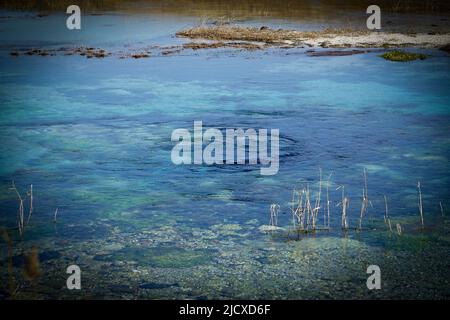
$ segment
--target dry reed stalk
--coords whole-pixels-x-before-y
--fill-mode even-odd
[[[419,210],[421,219],[421,223],[423,229],[424,227],[423,210],[423,204],[422,200],[421,185],[419,180],[417,187],[418,187],[419,199]]]
[[[304,230],[305,224],[306,203],[307,202],[305,198],[305,201],[303,205],[303,196],[304,194],[306,199],[306,191],[304,187],[302,190],[301,201],[299,207],[300,205],[300,229],[303,230]]]
[[[322,170],[323,169],[319,168],[319,188],[318,195],[316,199],[315,206],[315,212],[316,218],[315,216],[315,221],[319,222],[319,216],[321,205],[321,201],[322,183]],[[325,211],[324,213],[324,222],[325,220]]]
[[[390,232],[392,232],[392,228],[390,220],[388,214],[388,204],[386,195],[384,195],[385,205],[385,210],[384,221],[386,225],[388,225]]]
[[[363,229],[362,228],[362,221],[363,217],[365,214],[368,207],[369,202],[368,197],[368,190],[367,175],[365,167],[364,169],[364,182],[363,193],[361,209],[360,213],[359,226],[359,230]]]
[[[341,202],[340,202],[335,206],[337,207],[342,206],[344,201],[344,187],[345,186],[341,185],[337,187],[336,190],[342,189],[342,195]],[[342,224],[342,214],[341,216],[341,226]]]
[[[336,206],[342,206],[341,222],[341,226],[343,229],[347,229],[348,227],[347,220],[346,215],[347,217],[348,198],[345,195],[345,187],[342,185],[339,186],[335,189],[337,190],[342,189],[342,198],[341,202]]]
[[[18,226],[19,234],[21,238],[23,237],[24,229],[24,201],[17,189],[15,185],[14,181],[12,181],[12,189],[15,191],[19,201],[18,218]]]
[[[296,227],[295,218],[296,220],[296,215],[298,208],[294,210],[295,198],[295,194],[296,190],[294,189],[293,188],[291,202],[291,206],[292,220],[294,228]]]
[[[305,193],[304,188],[301,193],[301,196],[299,204],[299,213],[300,215],[299,217],[300,227],[302,231],[304,228],[304,217],[303,200],[303,196]]]
[[[298,191],[294,189],[293,191],[291,205],[291,209],[293,224],[294,228],[296,228],[296,220],[301,227],[302,228],[301,220],[301,216],[303,196],[303,192]],[[298,200],[296,202],[295,196],[297,193],[297,198]]]
[[[305,192],[306,200],[306,209],[307,217],[306,230],[308,230],[311,224],[312,219],[314,218],[312,214],[312,210],[311,206],[310,195],[309,185],[307,185],[306,194]]]
[[[330,208],[329,191],[329,187],[332,174],[330,174],[327,180],[326,197],[327,195],[327,211],[328,221],[327,226],[329,230],[330,227]]]
[[[363,187],[363,192],[361,208],[360,212],[359,225],[359,230],[363,229],[362,228],[362,220],[366,206],[365,195],[365,191]]]
[[[344,197],[342,205],[342,225],[343,229],[347,230],[348,229],[347,216],[347,210],[349,201],[347,197]]]
[[[54,215],[54,223],[56,223],[58,211],[58,208],[56,208]]]
[[[402,233],[402,228],[400,224],[398,223],[396,224],[397,234],[400,236]]]
[[[33,211],[33,186],[31,183],[30,187],[29,198],[30,196],[29,208],[29,212],[26,225],[27,224],[28,225],[30,221]]]

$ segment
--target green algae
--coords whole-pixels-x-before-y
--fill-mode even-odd
[[[424,54],[410,53],[405,51],[400,50],[396,50],[388,52],[387,52],[379,56],[385,59],[390,61],[401,62],[405,62],[417,60],[419,59],[422,60],[426,59],[428,57]]]

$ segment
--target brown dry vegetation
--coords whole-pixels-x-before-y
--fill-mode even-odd
[[[307,32],[292,30],[263,28],[230,26],[199,26],[180,31],[176,33],[177,36],[195,39],[203,39],[221,41],[249,41],[269,43],[283,43],[287,41],[301,41],[307,39],[315,39],[323,36],[354,35],[368,34],[368,31],[359,31],[347,29],[326,29],[319,31],[311,31]]]
[[[201,42],[191,42],[183,44],[183,49],[190,49],[195,50],[204,49],[227,48],[232,48],[250,50],[259,50],[265,48],[262,46],[257,44],[245,42],[224,42],[220,41],[218,42],[213,42],[209,43]]]
[[[247,27],[232,25],[210,26],[202,25],[179,31],[175,34],[179,37],[183,37],[193,39],[199,39],[222,42],[236,41],[268,46],[276,46],[281,47],[287,45],[297,47],[302,47],[306,46],[310,47],[359,48],[413,47],[428,48],[439,48],[450,42],[450,33],[437,33],[432,35],[424,33],[420,33],[411,34],[407,33],[381,32],[374,32],[367,30],[357,30],[348,28],[334,29],[329,28],[317,31],[302,31],[282,29],[271,29],[264,26],[259,28],[255,27]],[[208,46],[213,47],[215,43]]]

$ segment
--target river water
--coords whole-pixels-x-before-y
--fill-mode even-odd
[[[407,63],[391,63],[379,57],[379,52],[338,57],[309,57],[303,49],[270,49],[259,51],[243,51],[234,49],[188,50],[169,56],[156,55],[143,59],[87,59],[81,56],[9,56],[13,49],[84,45],[116,50],[152,45],[173,45],[188,41],[174,37],[175,32],[198,22],[193,16],[109,13],[101,16],[87,16],[79,33],[65,30],[65,15],[55,14],[39,18],[32,13],[2,12],[0,25],[2,44],[0,54],[0,223],[7,228],[16,227],[18,202],[10,184],[14,180],[21,194],[33,183],[34,214],[21,242],[15,230],[10,232],[13,238],[15,278],[21,285],[17,298],[196,298],[449,298],[450,290],[449,264],[450,246],[448,211],[450,138],[449,133],[450,63],[446,52],[435,50],[415,50],[430,55],[426,60]],[[280,168],[277,175],[263,177],[256,165],[174,165],[169,157],[174,144],[170,139],[173,129],[186,128],[192,132],[194,121],[202,120],[204,127],[280,129]],[[269,223],[271,203],[280,204],[279,227],[291,226],[290,203],[293,189],[309,185],[314,195],[319,185],[319,169],[325,180],[330,174],[331,230],[296,237],[261,233],[260,227]],[[341,184],[350,200],[348,212],[350,227],[358,225],[365,168],[367,172],[370,207],[363,221],[364,231],[341,231]],[[34,246],[38,248],[42,274],[35,285],[21,279],[22,253]],[[82,291],[64,290],[67,265],[76,264],[82,269]],[[382,272],[382,290],[367,290],[367,266],[379,265]],[[305,22],[264,20],[265,25],[312,30],[323,25],[315,21]],[[7,247],[3,241],[1,247],[3,297],[7,297]],[[422,182],[425,229],[420,231],[417,181]],[[386,194],[394,232],[389,232],[383,221]],[[255,19],[238,23],[260,25]],[[323,203],[319,215],[321,225],[325,208]],[[401,236],[395,231],[397,222],[402,228]]]

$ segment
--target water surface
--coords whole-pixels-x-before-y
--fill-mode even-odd
[[[412,63],[391,63],[378,57],[379,52],[341,57],[308,57],[302,49],[274,49],[252,52],[229,49],[184,52],[171,56],[153,56],[147,59],[88,59],[80,56],[10,57],[10,50],[25,47],[84,45],[116,49],[150,44],[176,44],[184,41],[173,37],[174,32],[195,22],[192,17],[114,14],[88,17],[80,34],[54,27],[65,21],[63,15],[54,14],[39,20],[22,14],[0,21],[2,48],[0,55],[0,136],[1,226],[15,227],[18,202],[10,188],[12,179],[24,194],[29,183],[34,185],[35,211],[23,242],[14,236],[16,277],[20,280],[21,249],[38,246],[43,274],[35,287],[24,281],[17,298],[337,298],[448,298],[450,293],[448,267],[450,240],[448,232],[449,182],[449,55],[439,50],[426,51],[430,58]],[[192,129],[195,120],[202,120],[205,127],[228,128],[280,129],[280,170],[276,176],[260,176],[259,166],[173,165],[170,158],[172,130],[180,128]],[[259,227],[269,223],[269,204],[280,203],[279,226],[290,226],[291,189],[308,185],[317,191],[320,167],[325,178],[331,173],[331,231],[291,240],[259,232]],[[368,174],[369,195],[372,205],[364,221],[367,231],[343,233],[340,229],[340,184],[350,198],[349,221],[354,228],[358,222],[365,168]],[[75,293],[64,289],[66,266],[77,263],[83,271],[83,290]],[[384,289],[374,292],[366,289],[366,267],[374,263],[382,267]],[[385,194],[388,198],[392,224],[402,224],[403,234],[389,233],[383,222]],[[427,230],[419,231],[417,181],[422,183]],[[294,28],[312,28],[312,24],[296,22]],[[6,245],[2,242],[2,264],[6,266]],[[59,208],[57,223],[53,223],[55,208]],[[8,297],[6,281],[1,295]],[[0,277],[7,279],[6,267]],[[445,208],[442,218],[439,203]],[[267,24],[281,24],[268,19]]]

